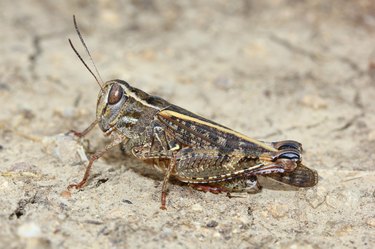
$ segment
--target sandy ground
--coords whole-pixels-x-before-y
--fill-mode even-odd
[[[375,248],[375,175],[374,171],[375,121],[375,5],[373,1],[317,1],[278,0],[274,1],[110,1],[90,1],[0,1],[0,106],[0,248],[288,248]],[[71,38],[85,57],[74,31],[71,14],[76,14],[83,33],[102,76],[106,80],[117,78],[125,80],[149,93],[159,96],[255,138],[270,141],[294,139],[304,143],[304,163],[319,172],[321,182],[312,189],[289,190],[267,187],[259,194],[230,199],[223,194],[204,193],[174,183],[170,187],[167,212],[160,210],[160,177],[142,163],[122,155],[117,148],[97,162],[87,187],[70,195],[64,192],[68,184],[81,179],[85,166],[83,150],[89,154],[103,147],[109,140],[97,129],[79,143],[71,138],[60,135],[71,129],[83,130],[94,120],[98,87],[91,76],[74,55],[66,39]]]

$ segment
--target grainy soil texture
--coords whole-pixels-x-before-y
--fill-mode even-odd
[[[194,1],[111,1],[105,0],[89,1],[16,0],[0,1],[0,248],[375,248],[375,2],[367,0],[322,0],[300,1],[290,0]],[[319,172],[319,184],[309,189],[291,189],[265,182],[261,193],[228,198],[225,194],[205,193],[175,182],[170,184],[166,211],[159,209],[162,178],[153,168],[129,156],[124,156],[117,147],[96,162],[87,186],[79,191],[66,192],[67,185],[81,180],[89,156],[112,141],[97,128],[82,140],[63,135],[71,129],[83,130],[94,120],[99,86],[72,51],[67,40],[71,38],[88,65],[92,65],[75,32],[72,19],[74,13],[77,18],[83,35],[104,81],[121,78],[134,86],[254,138],[266,141],[289,139],[300,141],[304,146],[303,162]]]

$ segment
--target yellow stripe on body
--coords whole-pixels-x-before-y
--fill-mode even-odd
[[[241,138],[242,139],[257,145],[267,150],[277,152],[278,150],[262,142],[255,139],[253,139],[242,134],[238,132],[219,126],[199,119],[183,114],[174,111],[168,110],[164,110],[160,112],[159,111],[159,115],[166,117],[176,117],[181,119],[184,120],[192,121],[198,123],[203,124],[221,131],[224,132],[234,135]]]

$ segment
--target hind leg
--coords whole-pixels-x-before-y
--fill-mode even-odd
[[[249,176],[243,177],[220,182],[212,183],[210,183],[190,184],[191,187],[198,190],[206,192],[210,192],[216,194],[222,193],[225,192],[229,193],[234,192],[255,193],[259,192],[262,188],[257,180],[257,178],[254,174]]]

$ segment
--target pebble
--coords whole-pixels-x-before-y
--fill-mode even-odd
[[[5,191],[5,190],[9,189],[10,186],[9,181],[7,181],[4,177],[0,177],[0,189],[1,191]]]
[[[375,227],[375,218],[370,218],[366,221],[367,225],[369,225],[371,227]]]
[[[67,163],[75,163],[78,161],[89,161],[82,146],[71,136],[67,136],[63,134],[59,134],[55,136],[44,137],[42,141],[44,151],[58,159],[62,162]],[[76,155],[74,156],[71,155]]]
[[[195,211],[203,211],[203,209],[201,205],[197,203],[198,204],[194,204],[192,207],[192,210]]]
[[[39,225],[35,223],[31,222],[30,223],[26,223],[19,226],[17,230],[17,234],[25,243],[25,248],[30,249],[50,249],[51,247],[51,243],[48,239],[44,238],[43,238],[41,229]]]
[[[325,202],[328,194],[328,192],[326,188],[322,186],[316,186],[318,187],[308,189],[305,191],[300,191],[300,195],[304,195],[304,199],[309,203],[312,208],[317,208]]]
[[[277,219],[280,218],[284,217],[288,212],[289,210],[287,205],[281,204],[275,204],[268,208],[269,213],[273,216],[272,217]]]
[[[213,228],[217,226],[218,226],[218,222],[213,220],[207,223],[207,227],[212,228]]]
[[[351,225],[345,225],[336,230],[335,234],[337,235],[335,236],[345,236],[349,234],[349,233],[353,231],[353,229]]]
[[[38,225],[34,223],[25,223],[18,227],[17,232],[18,236],[22,237],[23,238],[40,238],[42,235],[41,229],[40,229],[39,225]]]
[[[285,249],[297,249],[301,248],[308,249],[313,249],[317,248],[317,247],[311,244],[310,245],[307,241],[303,241],[303,240],[301,241],[294,241],[283,243],[280,248]]]
[[[65,190],[61,192],[60,195],[65,198],[67,199],[71,198],[72,195],[70,191],[66,190]]]
[[[301,101],[302,104],[313,109],[323,109],[327,108],[327,103],[325,100],[318,96],[312,95],[305,95]]]

